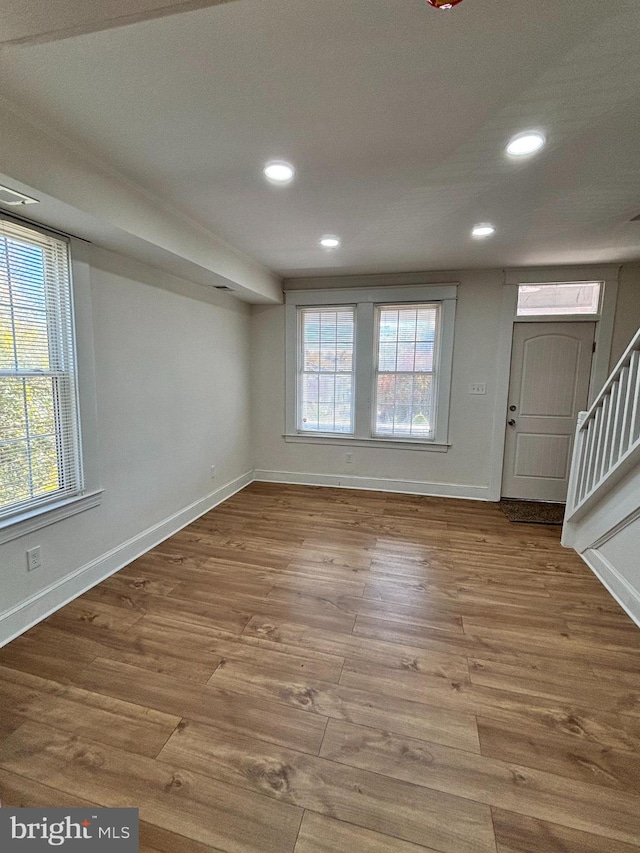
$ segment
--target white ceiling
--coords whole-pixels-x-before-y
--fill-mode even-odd
[[[640,2],[636,0],[467,0],[449,12],[432,9],[422,0],[235,0],[164,17],[168,6],[200,7],[208,4],[113,0],[92,16],[82,0],[59,0],[50,6],[38,0],[0,2],[10,40],[27,39],[0,49],[2,93],[19,108],[152,195],[280,275],[294,276],[640,260],[640,222],[628,222],[640,209],[640,62]],[[503,155],[510,135],[531,127],[543,129],[550,143],[539,156],[517,164]],[[293,185],[275,188],[261,178],[262,164],[272,158],[290,160],[299,172]],[[480,242],[470,239],[470,226],[486,220],[496,224],[496,237]],[[318,247],[318,237],[327,232],[340,234],[344,245],[332,253]],[[125,6],[144,21],[116,27]],[[75,6],[82,35],[59,38],[72,30],[71,9]]]
[[[49,0],[45,3],[28,0],[0,0],[0,19],[2,23],[0,43],[24,44],[53,40],[83,33],[115,27],[151,18],[174,14],[227,2],[232,0],[80,0]]]

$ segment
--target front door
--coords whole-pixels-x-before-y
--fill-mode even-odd
[[[524,322],[515,324],[512,351],[502,496],[509,498],[562,502],[566,500],[572,448],[578,412],[587,408],[587,404],[595,328],[595,322]]]

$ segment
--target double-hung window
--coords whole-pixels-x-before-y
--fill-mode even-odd
[[[298,388],[299,410],[298,424],[301,432],[353,433],[354,419],[354,373],[355,311],[353,307],[301,308],[299,320],[300,332],[300,349],[298,357]]]
[[[376,305],[376,341],[377,353],[373,431],[374,436],[418,438],[433,441],[437,409],[436,388],[436,360],[440,323],[440,308],[438,304]]]
[[[401,286],[338,290],[287,292],[287,407],[285,436],[289,440],[349,441],[396,443],[444,450],[448,444],[448,419],[456,293],[456,285],[439,286]]]
[[[77,389],[77,378],[69,252],[67,241],[7,220],[0,220],[0,522],[79,494],[83,486]]]

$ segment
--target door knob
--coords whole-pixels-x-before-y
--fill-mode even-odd
[[[508,422],[508,425],[512,427],[513,427],[516,425],[516,421],[514,419],[510,419]]]
[[[510,411],[515,412],[517,408],[516,405],[511,405],[509,408]]]

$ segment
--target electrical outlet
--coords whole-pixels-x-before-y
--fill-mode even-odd
[[[215,465],[211,465],[210,470],[210,476],[212,479],[215,478],[216,474],[216,467]]]
[[[353,461],[353,453],[348,451],[345,455],[345,460],[347,464],[351,464]]]
[[[31,571],[38,568],[42,566],[41,550],[40,545],[31,549],[27,550],[27,570]]]
[[[470,387],[470,395],[486,395],[486,383],[473,383]]]

